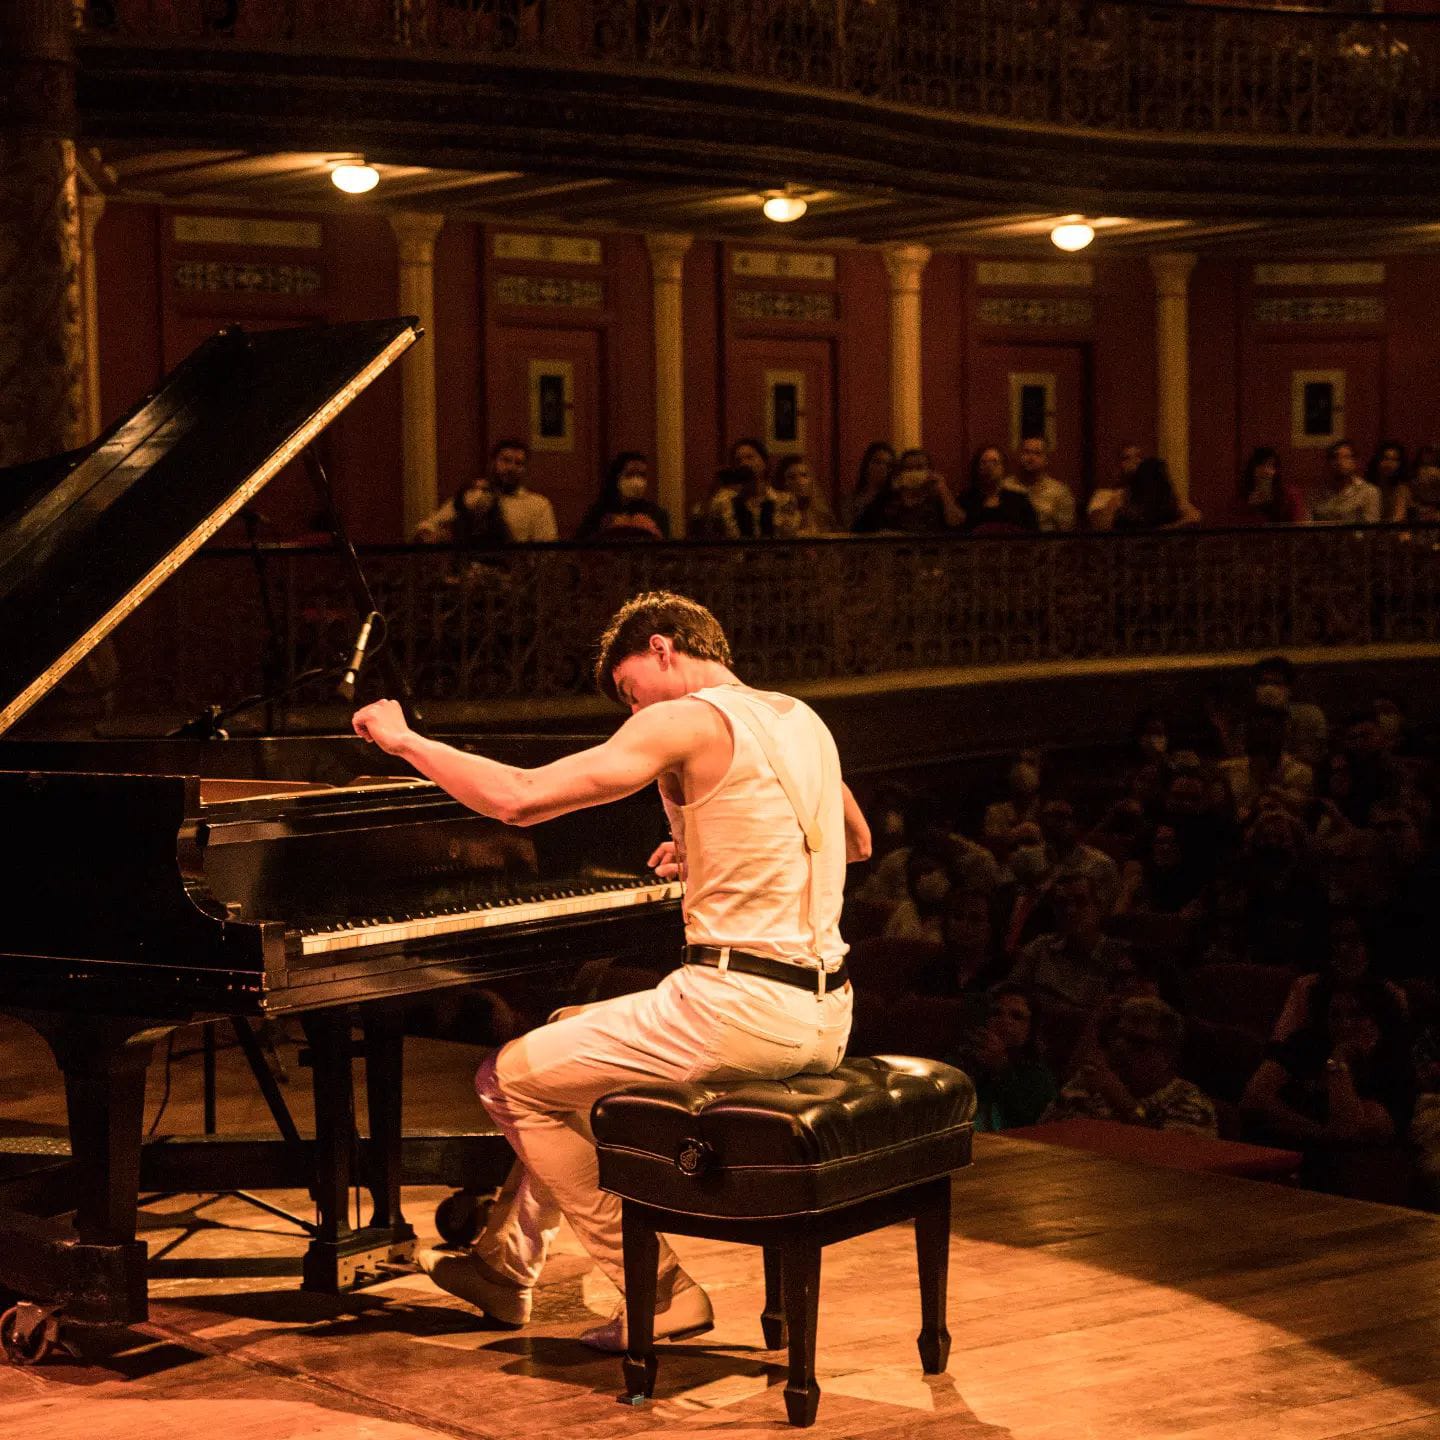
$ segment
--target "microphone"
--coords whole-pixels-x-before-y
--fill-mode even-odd
[[[363,665],[374,623],[380,617],[379,612],[371,611],[365,617],[358,632],[350,658],[336,692],[342,698],[353,701],[357,676]]]

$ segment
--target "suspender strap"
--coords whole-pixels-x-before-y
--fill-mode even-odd
[[[799,795],[798,788],[776,749],[772,736],[746,711],[743,704],[735,712],[755,739],[775,775],[795,814],[803,833],[807,850],[813,854],[821,849],[823,838],[817,815],[807,819]]]

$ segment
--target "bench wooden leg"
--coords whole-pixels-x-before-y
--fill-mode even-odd
[[[787,1331],[783,1301],[783,1268],[781,1252],[777,1247],[767,1245],[763,1248],[765,1289],[765,1301],[761,1321],[764,1341],[767,1349],[776,1350],[786,1347],[787,1342]]]
[[[653,1396],[657,1367],[653,1337],[658,1271],[658,1241],[655,1229],[627,1203],[622,1205],[622,1235],[625,1284],[626,1352],[622,1364],[628,1399],[633,1403]]]
[[[946,1312],[951,1206],[951,1179],[947,1178],[930,1183],[914,1222],[921,1302],[922,1326],[917,1341],[924,1374],[943,1373],[947,1366],[951,1341],[946,1322]]]
[[[814,1367],[821,1260],[820,1244],[797,1233],[784,1240],[781,1260],[784,1314],[788,1335],[789,1369],[785,1393],[787,1414],[791,1425],[807,1427],[815,1422],[820,1394]]]

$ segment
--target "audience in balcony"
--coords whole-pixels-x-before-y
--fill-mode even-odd
[[[1098,1043],[1074,1072],[1044,1116],[1047,1121],[1078,1118],[1102,1119],[1161,1130],[1176,1130],[1215,1136],[1218,1126],[1215,1104],[1195,1083],[1181,1077],[1179,1070],[1185,1037],[1185,1019],[1161,999],[1138,994],[1122,1000],[1100,1026]]]
[[[1038,435],[1022,439],[1018,453],[1018,474],[1004,481],[1006,488],[1018,491],[1028,498],[1037,517],[1040,530],[1047,532],[1075,530],[1076,524],[1076,509],[1074,497],[1069,487],[1049,473],[1050,455],[1047,441]]]
[[[486,476],[471,482],[419,525],[414,537],[417,542],[455,545],[459,549],[488,548],[499,544],[555,541],[558,537],[555,513],[549,499],[527,487],[529,450],[523,441],[506,437],[492,447]]]
[[[785,538],[804,538],[835,535],[840,531],[831,503],[818,489],[812,469],[804,455],[792,454],[781,459],[776,468],[775,488],[791,497],[793,505],[784,517]]]
[[[1279,457],[1276,450],[1266,445],[1253,450],[1245,465],[1240,484],[1241,499],[1256,518],[1272,524],[1295,524],[1307,522],[1310,518],[1308,505],[1301,489],[1285,480],[1281,474]]]
[[[1392,500],[1393,519],[1416,524],[1440,524],[1440,464],[1422,464],[1416,466],[1409,481],[1398,486]]]
[[[921,449],[911,449],[903,452],[892,471],[885,489],[871,501],[856,519],[854,528],[857,533],[904,534],[939,534],[958,530],[966,518],[950,490],[945,477],[933,468],[929,453]]]
[[[1354,449],[1348,440],[1340,439],[1330,445],[1326,452],[1326,474],[1321,488],[1311,506],[1311,520],[1318,524],[1355,525],[1380,523],[1382,514],[1381,492],[1358,472]]]
[[[609,464],[598,498],[582,519],[575,538],[582,540],[608,541],[669,539],[670,534],[670,517],[667,511],[648,497],[650,479],[648,458],[642,452],[626,451],[618,454]]]
[[[1012,488],[1006,489],[1007,469],[1003,451],[996,445],[986,445],[977,450],[971,458],[968,485],[956,501],[964,516],[959,529],[968,534],[1012,534],[1038,531],[1039,522],[1028,496]]]
[[[474,478],[461,487],[454,496],[425,519],[416,529],[413,539],[416,543],[453,546],[457,553],[497,548],[512,543],[513,538],[499,505],[499,496],[488,475]]]
[[[722,473],[703,515],[704,531],[711,538],[742,540],[782,538],[795,532],[796,524],[794,497],[772,485],[769,480],[770,459],[767,449],[757,438],[744,437],[733,443],[730,454],[730,466]]]
[[[887,490],[896,458],[894,448],[886,441],[873,441],[867,447],[861,459],[854,488],[842,501],[839,518],[847,529],[854,530],[859,518],[873,502]]]

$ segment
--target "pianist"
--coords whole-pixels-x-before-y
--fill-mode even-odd
[[[847,862],[869,855],[869,830],[841,777],[834,740],[814,711],[793,697],[749,689],[732,673],[729,643],[712,613],[687,597],[654,591],[626,603],[602,635],[595,674],[601,691],[631,709],[631,716],[606,743],[542,767],[520,770],[411,732],[397,703],[383,699],[355,713],[355,732],[408,762],[466,805],[510,824],[528,825],[627,796],[657,781],[673,836],[648,859],[661,877],[685,881],[686,963],[651,990],[572,1009],[508,1044],[482,1064],[475,1080],[480,1100],[513,1146],[519,1161],[471,1252],[427,1251],[421,1261],[436,1283],[504,1325],[521,1326],[530,1318],[533,1290],[562,1214],[599,1267],[624,1291],[619,1200],[600,1191],[588,1115],[598,1097],[635,1081],[775,1078],[834,1069],[843,1056],[851,1021],[851,997],[838,925]],[[711,1303],[662,1239],[655,1330],[657,1338],[683,1338],[712,1328]],[[581,1337],[597,1349],[624,1350],[623,1305],[612,1319]]]

